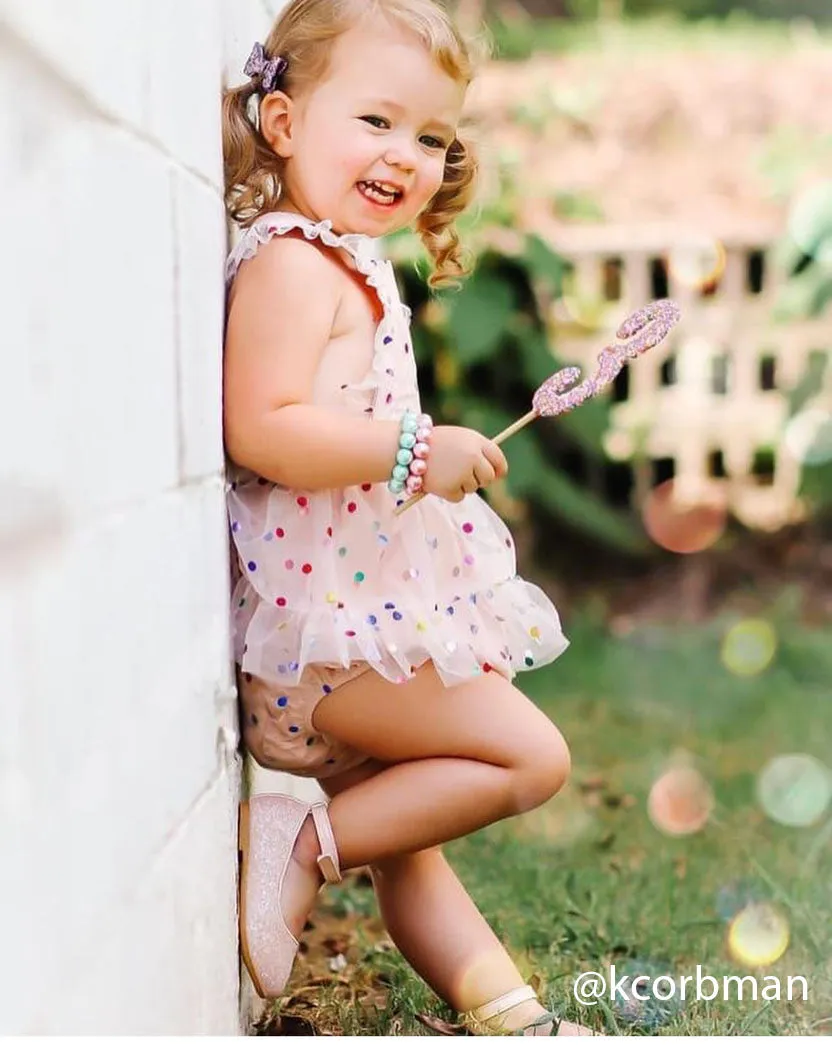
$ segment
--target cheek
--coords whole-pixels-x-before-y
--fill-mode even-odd
[[[444,180],[444,173],[445,163],[444,159],[431,164],[426,176],[425,187],[428,198],[432,198],[440,189]]]

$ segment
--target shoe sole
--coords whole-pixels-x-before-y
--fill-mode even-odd
[[[239,813],[238,836],[238,850],[241,857],[239,899],[239,914],[240,920],[239,929],[240,945],[243,961],[257,993],[260,998],[266,1000],[267,996],[255,971],[254,964],[249,950],[246,927],[246,901],[249,846],[249,806],[247,801],[240,804]]]

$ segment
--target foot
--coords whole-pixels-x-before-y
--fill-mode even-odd
[[[308,815],[298,836],[284,877],[281,900],[281,911],[287,927],[294,937],[299,940],[318,893],[324,880],[317,863],[317,857],[320,852],[318,840],[311,815]]]
[[[519,1005],[485,1023],[491,1029],[503,1034],[518,1034],[524,1031],[524,1036],[596,1036],[591,1029],[578,1024],[563,1020],[558,1023],[550,1011],[546,1010],[537,1000],[531,1000],[523,1004]],[[551,1017],[543,1020],[542,1017]]]

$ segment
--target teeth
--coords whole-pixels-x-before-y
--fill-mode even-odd
[[[399,191],[396,186],[389,183],[385,183],[376,181],[370,181],[362,183],[371,188],[373,188],[388,195],[399,195]]]

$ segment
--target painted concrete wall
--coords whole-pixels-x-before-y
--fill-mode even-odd
[[[0,392],[0,1033],[238,1033],[240,1022],[236,918],[236,811],[241,781],[228,629],[228,557],[221,429],[222,268],[228,240],[221,195],[219,93],[224,74],[236,80],[253,39],[262,38],[280,3],[251,0],[0,0],[0,206],[2,210]]]

